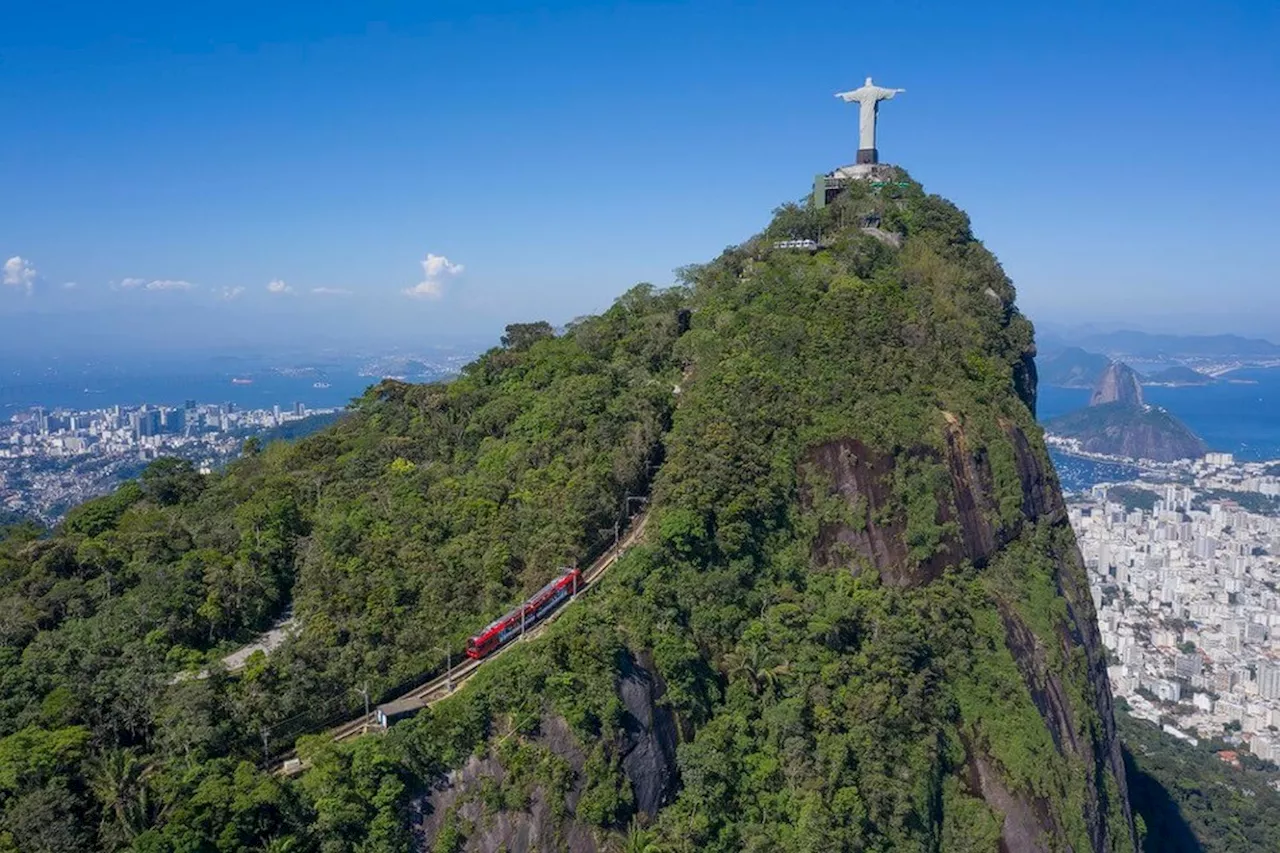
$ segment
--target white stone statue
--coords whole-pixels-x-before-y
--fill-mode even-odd
[[[863,86],[855,90],[835,94],[846,102],[860,102],[860,129],[859,162],[876,162],[874,152],[876,148],[876,121],[878,113],[878,102],[890,99],[906,90],[880,87],[873,84],[872,79],[869,75]],[[863,159],[869,156],[872,159]]]

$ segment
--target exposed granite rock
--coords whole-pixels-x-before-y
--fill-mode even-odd
[[[572,853],[597,853],[599,847],[593,830],[572,820],[562,820],[556,816],[546,792],[539,786],[533,790],[527,811],[503,811],[487,814],[479,794],[487,784],[502,782],[508,774],[497,758],[472,756],[462,768],[452,771],[415,802],[417,817],[415,829],[419,850],[428,851],[451,812],[473,828],[467,834],[465,850],[480,853],[528,853],[532,851],[563,850]],[[575,774],[574,784],[564,797],[568,812],[572,814],[582,793],[582,773],[587,758],[565,721],[556,715],[544,718],[535,741],[566,761]]]
[[[1002,546],[1017,536],[1026,522],[1063,515],[1063,503],[1055,480],[1040,461],[1020,427],[1005,426],[1005,436],[1012,449],[1021,490],[1021,517],[1012,526],[1000,523],[994,476],[987,448],[971,448],[962,427],[951,417],[945,430],[946,454],[922,446],[907,451],[905,457],[946,464],[950,477],[950,490],[938,497],[937,523],[951,530],[935,553],[924,561],[912,561],[907,544],[905,511],[896,505],[892,484],[898,461],[891,455],[873,450],[857,439],[842,439],[815,447],[803,463],[807,473],[804,499],[812,506],[819,483],[826,484],[828,494],[841,496],[855,516],[852,523],[840,521],[821,524],[814,548],[814,560],[821,565],[849,564],[874,568],[886,583],[901,586],[918,585],[939,577],[946,568],[965,559],[983,566]]]
[[[1088,670],[1088,681],[1099,728],[1091,732],[1091,741],[1082,745],[1079,755],[1091,757],[1095,783],[1090,793],[1098,796],[1096,803],[1091,801],[1097,815],[1105,814],[1111,805],[1106,800],[1107,790],[1099,781],[1108,772],[1117,780],[1119,792],[1119,807],[1130,827],[1133,823],[1121,742],[1116,730],[1113,701],[1107,670],[1107,662],[1082,556],[1067,523],[1060,521],[1061,533],[1054,548],[1058,589],[1067,603],[1069,624],[1073,633],[1060,637],[1065,651],[1078,646],[1085,650]],[[1105,850],[1105,826],[1101,820],[1092,821],[1094,850]]]
[[[1032,415],[1036,415],[1038,398],[1038,370],[1035,357],[1037,353],[1033,347],[1020,357],[1018,363],[1014,366],[1013,377],[1015,392],[1028,408]]]
[[[946,568],[967,560],[981,568],[1034,524],[1050,527],[1057,587],[1068,607],[1057,641],[1065,659],[1084,651],[1090,700],[1095,711],[1082,726],[1060,674],[1051,667],[1043,642],[1010,607],[1000,607],[1006,643],[1058,752],[1077,758],[1090,778],[1083,805],[1092,849],[1100,853],[1134,840],[1110,838],[1107,816],[1117,804],[1132,828],[1121,748],[1116,734],[1106,663],[1083,565],[1066,521],[1064,504],[1055,478],[1020,427],[1005,424],[1003,437],[1014,459],[1021,499],[1017,519],[1002,521],[989,447],[972,445],[960,422],[948,415],[942,453],[920,446],[894,456],[872,450],[855,438],[816,446],[803,462],[803,500],[810,506],[820,499],[842,498],[847,510],[845,520],[822,522],[813,547],[814,560],[820,565],[875,569],[884,583],[911,587],[936,580]],[[1050,809],[1031,793],[1012,790],[979,744],[967,744],[967,785],[1003,817],[1002,851],[1048,851],[1063,834]],[[950,531],[937,552],[927,560],[912,562],[905,540],[905,511],[894,503],[893,482],[899,459],[939,462],[946,466],[949,487],[938,497],[937,523]],[[1120,803],[1108,802],[1119,787]],[[1118,783],[1109,789],[1107,775]]]
[[[585,751],[563,718],[551,714],[544,718],[534,742],[566,761],[574,775],[573,785],[565,796],[565,815],[558,817],[546,792],[540,786],[533,789],[527,810],[486,813],[480,794],[488,784],[501,783],[508,774],[495,756],[472,756],[464,766],[441,779],[416,802],[418,848],[429,850],[451,812],[471,827],[464,850],[480,853],[531,853],[535,851],[563,850],[572,853],[595,853],[602,849],[600,831],[574,819],[584,786]],[[622,769],[630,782],[637,810],[653,816],[674,797],[679,783],[675,758],[678,732],[672,712],[659,702],[666,688],[654,674],[651,661],[626,658],[617,686],[618,694],[626,710],[622,720],[623,729],[618,746]]]
[[[1139,406],[1145,403],[1138,376],[1132,369],[1122,362],[1112,362],[1103,373],[1095,385],[1089,403],[1090,407],[1111,403],[1120,403]]]
[[[637,810],[654,816],[660,808],[670,802],[677,790],[678,780],[676,761],[677,730],[674,718],[669,708],[658,703],[666,688],[652,673],[652,664],[648,668],[628,657],[618,688],[619,695],[626,709],[623,724],[626,734],[623,750],[622,766],[632,786]]]
[[[1041,805],[1026,798],[1015,796],[1004,783],[989,758],[967,741],[965,745],[969,758],[966,767],[967,784],[971,793],[983,800],[1003,817],[999,853],[1051,853],[1046,831],[1052,831],[1052,822]]]
[[[1123,363],[1113,361],[1095,385],[1088,407],[1054,418],[1045,425],[1056,436],[1075,439],[1086,452],[1165,462],[1204,455],[1208,446],[1184,424],[1165,409],[1145,404],[1138,375]]]

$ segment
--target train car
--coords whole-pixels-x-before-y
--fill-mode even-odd
[[[467,641],[466,655],[474,660],[485,657],[545,618],[565,600],[579,591],[583,585],[582,575],[579,569],[571,568],[547,584],[518,607],[491,623],[482,631]]]

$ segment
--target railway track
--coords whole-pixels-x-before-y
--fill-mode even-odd
[[[482,665],[524,642],[535,639],[577,600],[575,596],[525,633],[520,640],[508,643],[493,654],[478,660],[466,659],[446,674],[380,704],[372,711],[329,730],[328,735],[336,742],[346,741],[371,731],[383,731],[386,723],[434,704],[460,689]],[[582,571],[583,584],[579,596],[593,587],[625,552],[641,538],[648,518],[647,511],[633,518],[625,535],[612,547]],[[272,770],[279,775],[294,776],[306,769],[307,764],[291,752],[280,758]]]

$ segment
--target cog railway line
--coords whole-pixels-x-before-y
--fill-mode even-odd
[[[378,705],[369,712],[328,730],[326,735],[335,742],[347,741],[368,732],[384,730],[392,721],[429,707],[450,696],[466,683],[484,663],[497,657],[518,644],[514,639],[479,659],[467,658],[445,674]],[[584,592],[595,586],[621,556],[635,544],[643,534],[648,514],[646,510],[632,519],[625,536],[581,572],[582,581],[575,594],[521,634],[518,639],[527,640],[535,639]],[[271,769],[279,775],[292,776],[304,771],[308,765],[291,750],[270,763]]]

